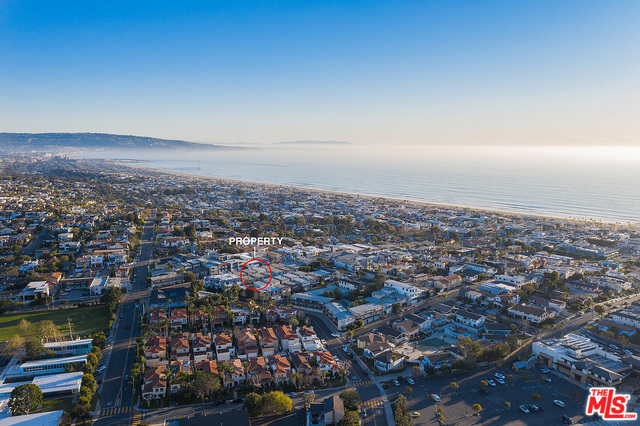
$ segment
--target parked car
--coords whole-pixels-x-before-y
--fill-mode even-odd
[[[528,414],[530,412],[527,406],[523,405],[519,405],[521,406],[519,407],[521,411],[522,411],[526,414]]]
[[[499,384],[504,385],[505,383],[505,381],[500,378],[496,378],[495,381]]]
[[[438,402],[440,401],[440,397],[439,396],[435,394],[431,394],[430,396],[431,398],[434,402]]]
[[[344,347],[343,350],[345,353],[349,353],[349,349],[348,347]]]
[[[420,413],[419,412],[415,412],[415,411],[411,413],[412,418],[415,418],[420,417]]]
[[[557,406],[561,407],[565,407],[565,403],[563,401],[559,400],[555,400],[553,401]]]
[[[411,378],[408,378],[407,381],[409,384],[414,385],[415,385],[415,381]]]
[[[567,424],[573,424],[573,420],[568,416],[567,415],[563,415],[561,418],[564,423]]]
[[[397,379],[395,379],[394,378],[393,383],[395,386],[399,386],[399,383]]]
[[[529,406],[530,410],[535,411],[533,412],[537,412],[540,411],[538,407],[536,406],[538,405],[532,404],[527,405]]]
[[[131,328],[131,324],[127,323],[129,324],[126,324],[126,327],[124,328],[129,329]]]
[[[486,387],[481,387],[480,390],[483,394],[488,395],[489,393],[488,389],[484,388]]]
[[[615,350],[619,350],[619,347],[617,345],[613,344],[609,344],[609,347]]]
[[[227,401],[223,399],[219,399],[215,401],[214,400],[214,405],[218,406],[220,405],[224,405],[226,402]]]
[[[541,371],[542,373],[546,373],[545,374],[550,372],[551,371],[546,368],[542,368]]]
[[[496,378],[502,379],[505,379],[505,376],[501,374],[496,372],[494,375]]]
[[[332,338],[333,337],[336,337],[337,338],[341,336],[339,333],[331,333]]]
[[[487,382],[490,386],[495,387],[496,385],[494,381],[490,379],[488,379]]]
[[[240,398],[242,397],[238,398],[235,398],[233,401],[233,403],[242,403],[244,400],[244,398]]]
[[[543,405],[539,403],[537,404],[536,405],[541,412],[545,411]]]

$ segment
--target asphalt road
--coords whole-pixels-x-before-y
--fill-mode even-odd
[[[113,425],[132,424],[134,419],[133,407],[134,403],[131,383],[124,379],[130,372],[135,360],[136,339],[139,335],[141,318],[149,293],[146,282],[148,272],[146,265],[135,265],[135,277],[132,287],[131,292],[125,295],[121,304],[117,320],[118,322],[103,384],[101,385],[99,402],[100,410],[99,417],[95,424],[102,425]],[[155,212],[153,212],[144,224],[140,258],[141,261],[147,261],[151,255],[151,244],[153,235]]]
[[[325,339],[327,342],[326,348],[331,354],[336,356],[342,361],[347,360],[353,364],[349,376],[350,383],[346,388],[353,387],[361,397],[362,407],[365,411],[367,415],[363,420],[362,425],[387,425],[386,417],[384,413],[383,400],[383,396],[378,388],[371,379],[369,373],[365,374],[355,359],[351,359],[343,349],[348,344],[344,337],[335,338],[330,335],[337,331],[327,324],[320,315],[315,315],[311,313],[307,313],[310,322],[320,339]]]

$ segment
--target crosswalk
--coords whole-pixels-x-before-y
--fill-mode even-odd
[[[359,387],[360,386],[366,386],[371,385],[374,383],[371,381],[359,381],[357,382],[353,382],[353,386]]]
[[[142,414],[139,412],[135,412],[133,416],[133,419],[132,426],[137,426],[141,424],[142,420]]]
[[[122,407],[117,407],[105,409],[101,410],[100,416],[103,417],[120,414],[127,413],[131,411],[131,407],[126,406],[128,407],[120,406]]]
[[[383,401],[366,401],[362,403],[363,408],[364,407],[370,407],[381,406],[383,405]]]

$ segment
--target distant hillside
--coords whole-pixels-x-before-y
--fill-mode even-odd
[[[351,143],[350,142],[342,141],[317,141],[309,140],[303,141],[305,140],[301,141],[297,141],[279,142],[274,143],[277,144],[300,145],[351,145]]]
[[[58,150],[67,148],[97,150],[112,149],[147,149],[152,148],[156,149],[189,150],[242,149],[225,146],[197,143],[178,140],[171,140],[137,136],[96,133],[0,133],[0,150],[20,151]]]

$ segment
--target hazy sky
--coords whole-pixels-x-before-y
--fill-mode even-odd
[[[0,0],[0,132],[108,132],[221,143],[303,140],[343,140],[355,143],[463,144],[640,144],[640,1],[345,1],[232,1],[178,2],[14,1]]]

